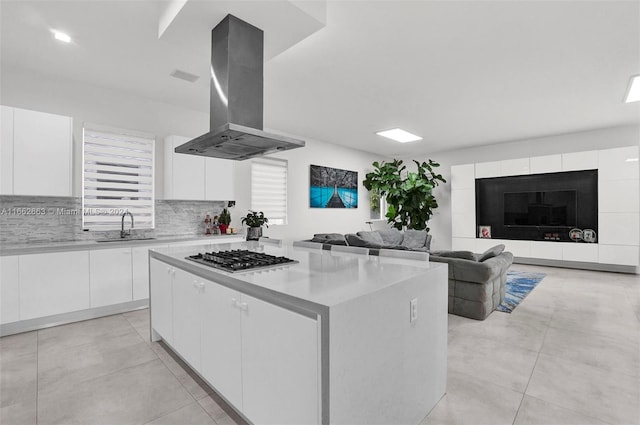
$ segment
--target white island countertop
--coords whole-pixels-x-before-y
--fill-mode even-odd
[[[428,273],[432,269],[446,267],[446,264],[387,257],[372,256],[298,247],[289,245],[277,246],[265,245],[249,242],[239,243],[167,248],[158,249],[151,252],[151,256],[207,279],[262,297],[268,295],[302,300],[324,307],[330,307],[394,285],[396,283]],[[243,249],[253,250],[276,256],[284,256],[299,262],[272,269],[237,272],[232,273],[185,259],[189,255],[211,251],[213,247],[218,250]]]

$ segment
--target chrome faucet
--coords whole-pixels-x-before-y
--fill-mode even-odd
[[[131,212],[127,211],[122,215],[121,228],[121,232],[120,234],[121,238],[124,238],[131,235],[131,230],[134,226],[134,218]],[[129,230],[125,232],[124,228],[124,224],[125,216],[128,215],[131,217],[131,226]]]

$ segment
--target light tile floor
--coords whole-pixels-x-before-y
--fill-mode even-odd
[[[482,322],[449,315],[448,392],[424,420],[422,425],[445,424],[581,425],[585,424],[640,425],[640,276],[520,265],[516,263],[514,270],[545,272],[547,276],[512,314],[496,312]],[[96,424],[115,425],[134,424],[174,425],[235,424],[243,421],[159,343],[149,342],[149,318],[147,309],[1,338],[0,343],[0,425],[36,424]]]

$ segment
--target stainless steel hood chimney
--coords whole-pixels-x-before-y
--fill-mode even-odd
[[[241,160],[305,146],[305,142],[287,137],[263,132],[263,31],[229,14],[212,30],[210,106],[210,132],[175,148],[175,153],[181,153],[236,160]]]

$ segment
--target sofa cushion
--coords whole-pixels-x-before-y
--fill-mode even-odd
[[[337,233],[322,233],[320,234],[314,234],[314,236],[310,241],[315,242],[326,244],[335,245],[347,245],[344,235]]]
[[[499,244],[487,250],[478,257],[478,261],[480,262],[484,262],[484,261],[497,256],[501,254],[504,250],[505,249],[505,245],[503,244]]]
[[[405,230],[404,235],[401,245],[406,247],[410,249],[415,249],[420,248],[425,246],[427,242],[427,237],[428,235],[426,231],[416,230]]]
[[[397,229],[385,229],[376,231],[381,237],[385,245],[394,246],[401,244],[404,236],[402,232]]]
[[[385,245],[385,243],[383,239],[380,234],[376,231],[360,231],[355,234],[368,243],[378,245]]]
[[[432,255],[441,257],[454,258],[469,260],[476,261],[476,257],[474,253],[470,251],[433,251]]]

